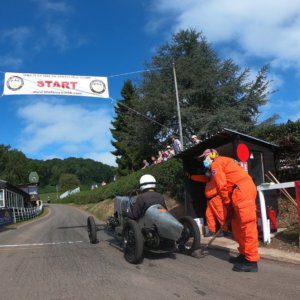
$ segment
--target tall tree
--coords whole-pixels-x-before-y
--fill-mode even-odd
[[[131,109],[133,109],[133,99],[136,95],[135,89],[131,81],[127,80],[124,84],[121,91],[121,95],[124,99],[118,101],[115,107],[116,116],[112,124],[113,127],[111,131],[113,138],[112,145],[116,148],[112,152],[116,157],[116,163],[118,164],[117,175],[123,176],[128,174],[135,169],[136,165],[135,154],[135,150],[132,146],[131,141],[131,134],[134,128],[131,125],[129,120],[133,118]]]
[[[27,183],[28,181],[29,170],[28,169],[28,161],[25,155],[21,152],[16,150],[12,150],[8,148],[7,147],[8,152],[4,153],[4,158],[3,163],[4,169],[2,166],[1,178],[13,184]]]
[[[173,72],[172,68],[174,63],[176,68],[177,80],[180,102],[184,143],[189,143],[192,134],[199,134],[209,131],[215,131],[221,128],[226,127],[248,133],[253,129],[259,115],[259,107],[267,102],[269,83],[267,79],[268,67],[264,66],[260,69],[255,79],[250,81],[250,69],[241,70],[231,59],[221,60],[212,47],[201,33],[190,29],[181,31],[173,35],[172,40],[158,48],[151,61],[145,66],[152,71],[144,73],[136,87],[135,96],[130,98],[131,104],[140,114],[128,114],[119,107],[116,108],[117,118],[113,124],[116,130],[113,134],[116,141],[114,145],[117,150],[113,153],[120,156],[125,164],[128,172],[135,162],[131,159],[131,165],[125,162],[124,158],[134,149],[134,159],[140,162],[149,155],[154,154],[165,146],[172,134],[178,135],[179,131]],[[120,159],[117,164],[122,168]],[[130,144],[130,151],[126,148]]]
[[[178,134],[178,125],[172,69],[172,64],[175,64],[177,76],[181,110],[182,123],[184,139],[189,141],[191,134],[217,130],[223,127],[228,127],[245,132],[249,132],[255,124],[259,113],[259,107],[266,103],[268,94],[267,66],[262,67],[254,81],[249,80],[250,69],[241,70],[231,59],[221,60],[202,34],[192,30],[183,30],[173,36],[172,41],[159,48],[148,67],[159,71],[144,74],[140,88],[140,92],[143,96],[143,101],[140,101],[143,112],[151,115],[153,119],[167,126],[169,130],[162,128],[157,128],[157,135],[161,138],[166,138],[173,132]]]

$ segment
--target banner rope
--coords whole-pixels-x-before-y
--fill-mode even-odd
[[[158,122],[147,116],[141,113],[126,105],[120,101],[114,99],[110,97],[111,100],[116,102],[116,103],[121,105],[125,107],[129,110],[130,110],[143,117],[146,119],[147,119],[152,122],[158,124],[158,125],[167,129],[169,129],[168,127],[163,124]]]
[[[152,69],[148,69],[135,71],[132,72],[122,73],[114,75],[106,76],[109,78],[117,77],[121,76],[134,74],[146,72],[149,72],[157,70],[161,70],[163,68],[156,68]]]

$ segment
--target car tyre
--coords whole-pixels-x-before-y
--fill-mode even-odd
[[[91,216],[89,216],[87,220],[87,229],[89,237],[90,243],[95,244],[98,242],[97,237],[97,233],[95,221],[93,217]]]
[[[135,220],[128,219],[125,224],[124,226],[123,235],[123,240],[124,256],[126,260],[127,261],[132,264],[138,264],[142,260],[144,245],[144,238],[140,228],[138,224]]]
[[[192,255],[192,253],[196,250],[200,248],[200,234],[199,229],[197,224],[192,217],[186,216],[181,218],[178,221],[184,226],[181,237],[180,238],[177,242],[178,250],[183,253],[188,255]]]

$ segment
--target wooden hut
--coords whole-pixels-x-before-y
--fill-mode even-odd
[[[265,141],[230,129],[225,128],[214,134],[206,134],[202,136],[199,143],[190,147],[176,156],[183,160],[184,171],[190,174],[204,174],[205,170],[201,161],[197,160],[197,157],[202,154],[205,149],[216,149],[220,155],[231,157],[237,161],[252,177],[257,186],[266,181],[265,175],[269,170],[276,175],[275,159],[276,151],[280,148],[276,145]],[[204,194],[204,184],[186,180],[185,189],[185,198],[187,213],[194,217],[205,217],[206,201]],[[272,205],[276,210],[278,196],[277,192],[267,192],[266,197],[267,205]]]

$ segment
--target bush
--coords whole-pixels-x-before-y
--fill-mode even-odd
[[[139,180],[142,175],[147,174],[151,174],[156,178],[157,184],[157,191],[162,193],[169,192],[175,198],[180,199],[183,191],[183,173],[182,162],[174,158],[171,159],[158,165],[157,165],[138,171],[126,176],[121,177],[114,182],[91,191],[83,191],[79,193],[60,200],[59,203],[75,203],[79,204],[92,203],[96,203],[109,198],[113,198],[117,195],[123,196],[131,194],[134,191],[139,187]]]

